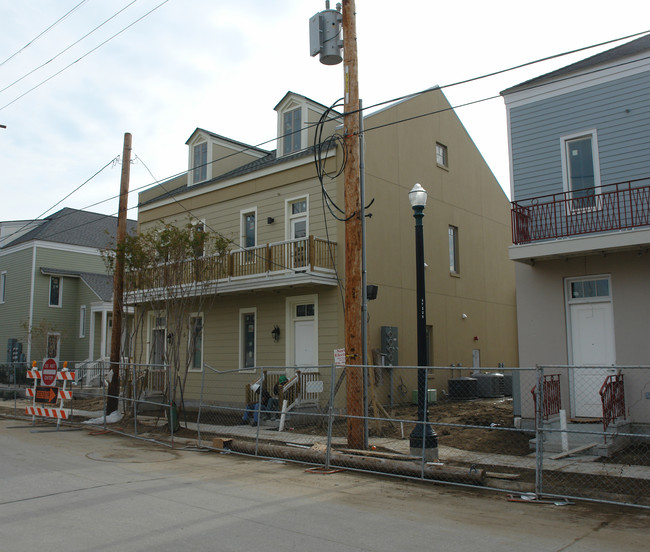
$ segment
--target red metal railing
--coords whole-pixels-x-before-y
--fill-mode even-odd
[[[615,422],[617,418],[622,417],[625,419],[625,400],[623,374],[607,376],[599,392],[601,397],[603,417],[603,426],[605,432],[611,423]]]
[[[650,226],[650,177],[598,187],[541,196],[512,202],[511,207],[512,239],[514,244],[523,244],[541,240],[555,239],[591,233],[603,232]]]
[[[547,419],[551,416],[559,413],[561,409],[561,397],[560,374],[552,374],[543,376],[543,418]],[[537,412],[537,392],[536,394],[537,384],[531,390],[531,392],[535,406],[535,412]]]

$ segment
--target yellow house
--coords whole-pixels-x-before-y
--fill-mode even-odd
[[[210,400],[223,404],[241,403],[243,386],[255,377],[245,371],[263,365],[288,370],[333,364],[334,350],[344,347],[344,224],[336,207],[343,204],[343,176],[338,172],[345,160],[340,144],[332,140],[315,149],[316,121],[323,120],[322,138],[341,132],[342,115],[301,95],[289,92],[277,105],[277,150],[264,150],[197,128],[188,139],[189,172],[140,194],[138,221],[141,232],[165,223],[194,224],[227,238],[230,252],[220,255],[209,272],[211,285],[202,288],[203,300],[187,310],[188,327],[199,337],[186,362],[188,373],[183,375],[185,400],[196,399],[203,385],[210,380]],[[407,192],[418,182],[429,192],[424,221],[429,358],[432,366],[492,367],[517,365],[517,334],[514,269],[506,251],[511,239],[509,201],[440,89],[434,89],[365,116],[365,196],[368,207],[366,250],[368,284],[378,287],[377,297],[368,303],[368,350],[380,350],[389,364],[405,366],[417,365],[414,219]],[[144,318],[140,352],[145,362],[164,362],[169,338],[164,317],[141,301],[140,309],[151,309]],[[448,371],[431,376],[430,385],[445,389]],[[223,377],[203,369],[205,364],[219,371],[243,370]],[[321,185],[314,158],[320,161],[326,172]],[[322,370],[327,389],[329,372]],[[404,381],[410,390],[415,383]]]

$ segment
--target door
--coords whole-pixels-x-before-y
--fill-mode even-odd
[[[315,350],[314,335],[314,320],[296,320],[294,323],[294,364],[297,366],[312,366],[316,363],[314,357]]]
[[[611,302],[572,304],[570,308],[570,320],[572,363],[577,366],[605,366],[615,364],[615,350],[612,306]],[[602,417],[602,405],[599,393],[600,388],[608,375],[615,373],[615,369],[584,369],[574,368],[573,372],[572,397],[573,415],[577,417],[591,417],[598,418]]]
[[[152,332],[150,364],[157,366],[162,366],[165,362],[165,329],[154,329]]]

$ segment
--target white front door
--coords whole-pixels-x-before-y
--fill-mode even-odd
[[[310,295],[287,298],[287,326],[290,330],[290,335],[287,341],[287,358],[289,364],[298,367],[304,372],[317,371],[318,353],[318,317],[317,296]]]
[[[582,297],[574,297],[569,304],[571,363],[576,366],[605,366],[614,365],[616,361],[612,302],[609,293],[609,280],[598,280],[602,282],[599,295],[596,287],[585,288]],[[602,406],[599,391],[607,376],[616,372],[614,368],[585,369],[575,368],[572,372],[572,414],[576,417],[602,417]],[[582,283],[588,284],[597,280],[583,280]]]
[[[294,362],[296,366],[312,366],[316,363],[314,356],[315,351],[314,334],[314,320],[296,320],[294,323]]]

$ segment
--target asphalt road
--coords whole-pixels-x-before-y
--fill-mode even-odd
[[[474,551],[583,552],[648,550],[650,519],[649,511],[585,504],[562,506],[510,503],[503,495],[349,472],[326,475],[305,472],[305,466],[247,458],[229,454],[170,449],[112,434],[92,434],[90,430],[34,433],[25,421],[0,418],[0,552],[149,551],[299,551],[314,552]]]

